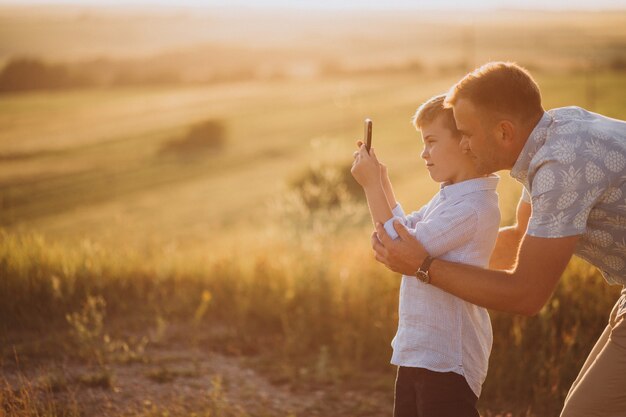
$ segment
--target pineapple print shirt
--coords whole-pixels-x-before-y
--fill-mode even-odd
[[[510,174],[524,185],[524,200],[532,203],[532,212],[527,231],[527,235],[548,238],[582,235],[574,253],[599,268],[608,283],[626,286],[626,122],[610,118],[575,107],[566,107],[551,110],[545,113],[529,137]],[[620,297],[626,301],[626,289]]]

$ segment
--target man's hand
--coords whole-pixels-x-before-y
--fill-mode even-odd
[[[375,254],[376,260],[382,263],[393,271],[406,275],[414,275],[421,265],[428,254],[420,242],[408,232],[408,231],[399,221],[394,221],[393,225],[399,236],[397,240],[392,240],[386,232],[383,226],[379,222],[376,226],[376,231],[372,234],[371,241]]]

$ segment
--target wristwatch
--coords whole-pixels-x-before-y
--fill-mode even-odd
[[[436,259],[431,257],[427,255],[419,269],[416,271],[415,275],[417,279],[426,284],[429,284],[431,279],[429,274],[429,270],[431,263]]]

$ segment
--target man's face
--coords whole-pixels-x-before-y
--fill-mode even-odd
[[[474,158],[474,162],[478,173],[485,175],[492,173],[502,168],[500,165],[499,151],[495,133],[495,126],[491,126],[473,103],[467,99],[459,99],[453,106],[454,117],[458,130],[462,133],[462,138],[460,143],[461,149],[469,151]]]

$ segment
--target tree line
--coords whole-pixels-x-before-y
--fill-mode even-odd
[[[96,87],[106,87],[152,85],[171,85],[187,83],[205,83],[238,81],[256,79],[271,79],[290,78],[294,76],[290,71],[289,62],[279,62],[268,75],[262,72],[249,60],[224,67],[220,57],[216,56],[213,64],[204,63],[201,75],[187,76],[180,66],[190,65],[186,61],[177,67],[166,60],[151,62],[134,61],[126,62],[101,59],[96,61],[80,63],[50,63],[34,57],[21,57],[11,59],[0,72],[0,93],[5,93],[38,90],[59,90]],[[419,73],[427,70],[418,60],[410,60],[400,65],[386,65],[375,68],[345,68],[337,62],[320,61],[314,74],[318,76],[340,76],[379,73],[389,73],[410,71]],[[622,72],[626,70],[626,57],[617,54],[602,62],[594,62],[585,70]],[[467,67],[467,63],[462,60],[455,64],[437,67],[433,71],[440,73],[446,73],[452,70],[461,70]],[[571,68],[575,73],[582,68]]]

